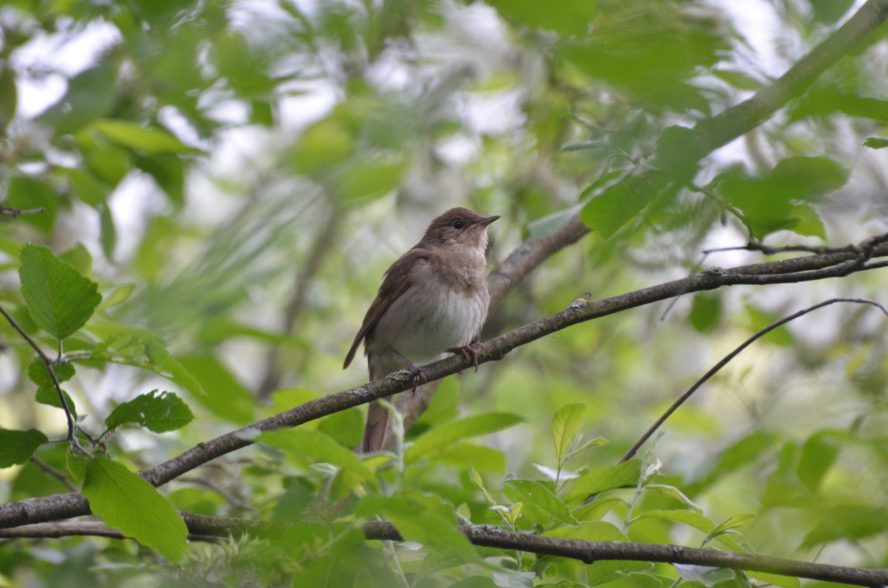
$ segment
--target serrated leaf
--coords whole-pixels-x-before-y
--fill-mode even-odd
[[[282,450],[299,463],[318,462],[329,463],[353,474],[375,488],[378,484],[374,472],[353,451],[341,445],[328,435],[322,432],[299,428],[264,432],[257,437],[257,441]]]
[[[158,433],[179,429],[193,420],[193,415],[188,406],[174,393],[164,391],[154,390],[146,394],[142,394],[131,400],[118,405],[105,420],[106,426],[111,430],[127,425],[141,426]]]
[[[583,425],[584,414],[586,407],[584,404],[579,403],[567,405],[559,409],[555,414],[552,421],[552,432],[556,456],[556,463],[563,464],[564,459],[570,447]]]
[[[59,339],[63,339],[74,333],[88,321],[101,300],[96,283],[78,273],[73,267],[57,258],[48,248],[29,244],[23,247],[20,258],[22,263],[19,271],[22,294],[26,302],[30,314],[38,326]]]
[[[9,430],[0,428],[0,468],[4,468],[16,465],[21,465],[28,461],[36,449],[41,445],[48,442],[48,438],[41,432],[34,429],[30,429],[25,431],[15,430]]]
[[[638,481],[640,473],[640,462],[636,460],[632,460],[613,466],[594,468],[572,481],[566,499],[570,501],[583,500],[590,496],[606,490],[617,488],[634,486]]]
[[[423,435],[406,451],[405,462],[409,464],[426,457],[432,456],[440,450],[461,439],[483,435],[506,429],[522,422],[521,418],[515,415],[504,413],[490,413],[475,416],[447,423],[433,429]]]
[[[169,501],[153,486],[118,462],[99,455],[87,464],[82,493],[89,501],[92,512],[101,517],[108,526],[119,530],[124,534],[157,551],[174,563],[181,561],[187,546],[186,538],[189,531]]]
[[[524,513],[533,523],[548,526],[552,520],[561,524],[571,524],[575,522],[567,506],[544,484],[538,481],[530,480],[507,480],[504,485],[504,493],[513,503],[519,502],[524,504]]]

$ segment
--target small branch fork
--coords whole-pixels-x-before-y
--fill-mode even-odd
[[[637,452],[644,444],[677,409],[685,402],[706,382],[751,344],[772,331],[789,322],[821,308],[838,303],[851,303],[869,305],[876,307],[888,318],[888,310],[880,303],[867,299],[833,298],[801,310],[772,323],[754,334],[733,350],[712,367],[670,406],[641,437],[620,459],[620,463],[627,461],[635,456]]]
[[[462,525],[460,529],[470,542],[478,546],[519,551],[575,559],[589,564],[607,560],[659,562],[753,571],[872,587],[888,585],[888,570],[854,568],[703,548],[693,548],[670,544],[653,544],[626,542],[595,542],[549,537],[506,530],[492,525]],[[280,523],[259,523],[241,519],[203,516],[184,512],[180,513],[188,528],[191,540],[207,540],[250,532],[260,535],[287,526]],[[95,536],[123,539],[122,533],[99,522],[87,521],[44,523],[0,530],[0,538],[11,539],[36,538],[56,538],[68,536]],[[403,537],[390,522],[370,522],[363,525],[364,537],[370,540],[403,541]]]
[[[61,405],[65,413],[67,422],[67,441],[77,450],[83,451],[76,437],[76,433],[78,429],[76,422],[73,416],[73,412],[68,404],[66,396],[62,390],[54,369],[54,362],[27,333],[7,311],[0,305],[0,313],[12,327],[30,346],[37,354],[45,365],[51,377]]]

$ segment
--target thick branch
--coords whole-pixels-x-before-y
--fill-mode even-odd
[[[508,531],[492,525],[464,525],[459,528],[473,544],[479,546],[520,551],[576,559],[589,564],[605,560],[659,562],[753,571],[866,586],[883,586],[888,584],[888,570],[867,569],[838,566],[750,554],[686,547],[680,545],[621,542],[595,542],[542,536],[534,534]],[[67,536],[96,536],[123,539],[122,533],[99,522],[89,521],[45,523],[0,530],[0,538],[57,538]],[[284,525],[181,513],[192,538],[223,537],[253,531],[271,530]],[[402,536],[390,522],[370,522],[363,526],[366,539],[375,540],[403,541]]]
[[[698,159],[755,128],[788,102],[800,95],[824,72],[857,47],[878,27],[888,18],[888,0],[869,0],[850,18],[773,83],[763,88],[749,99],[713,117],[700,121],[693,129],[694,157]]]
[[[632,308],[690,293],[739,284],[791,283],[842,276],[872,268],[863,260],[888,256],[888,244],[876,239],[870,239],[852,250],[800,257],[738,267],[726,270],[714,269],[669,282],[597,301],[580,299],[561,312],[523,326],[480,344],[478,355],[479,364],[501,359],[511,350],[573,325]],[[257,432],[295,426],[350,408],[403,391],[411,387],[409,372],[400,371],[386,378],[308,402],[243,428],[199,444],[176,457],[143,471],[141,475],[155,485],[161,485],[209,461],[249,445]],[[70,493],[30,499],[0,505],[0,528],[60,519],[89,514],[88,502],[80,494]],[[430,382],[472,367],[472,361],[458,354],[422,367]]]
[[[593,542],[506,531],[491,525],[468,525],[460,528],[473,544],[488,547],[517,550],[580,560],[588,564],[604,560],[621,560],[659,562],[746,570],[869,586],[884,586],[888,581],[888,570],[864,569],[821,564],[764,556],[663,544],[651,544],[624,542]],[[391,523],[377,522],[364,525],[365,536],[369,539],[391,540],[398,541],[403,539]]]

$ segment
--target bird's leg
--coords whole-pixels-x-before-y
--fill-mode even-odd
[[[428,378],[420,367],[417,366],[402,354],[396,350],[392,349],[392,350],[404,363],[406,368],[411,374],[412,388],[411,393],[415,395],[418,385],[424,384],[428,382]]]
[[[471,359],[476,373],[479,367],[478,358],[478,354],[480,350],[480,346],[478,342],[473,342],[464,346],[449,348],[445,351],[461,354],[465,359]]]

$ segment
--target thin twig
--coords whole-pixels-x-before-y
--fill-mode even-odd
[[[8,216],[13,218],[24,215],[32,215],[44,213],[45,209],[43,207],[39,207],[30,209],[19,209],[11,208],[6,206],[0,205],[0,216]]]
[[[76,423],[72,411],[67,402],[67,398],[62,390],[53,366],[53,360],[48,357],[39,346],[3,307],[0,304],[0,312],[11,326],[17,331],[34,350],[44,363],[48,370],[59,398],[60,404],[64,411],[66,416],[68,429],[67,439],[75,449],[83,451],[76,438]]]
[[[71,482],[65,474],[59,470],[51,466],[36,456],[31,456],[30,461],[37,467],[52,477],[56,479],[71,491],[74,492],[78,492],[79,488]]]
[[[873,300],[844,298],[833,298],[809,307],[799,311],[772,323],[754,334],[725,356],[700,378],[667,409],[641,437],[620,459],[619,463],[625,462],[633,457],[644,443],[656,432],[665,421],[707,381],[752,343],[777,328],[793,320],[823,307],[842,302],[871,305],[879,309],[888,317],[888,311],[884,306]]]

